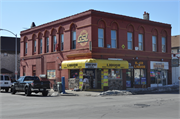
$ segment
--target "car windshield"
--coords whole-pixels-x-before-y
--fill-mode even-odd
[[[5,76],[5,80],[9,80],[9,77],[7,76]]]
[[[3,76],[1,76],[1,80],[3,80]]]
[[[37,77],[25,77],[24,81],[35,81],[33,80],[39,81],[39,78]]]

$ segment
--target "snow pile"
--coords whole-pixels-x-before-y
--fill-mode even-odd
[[[115,96],[116,95],[132,95],[132,93],[128,91],[124,90],[110,90],[103,92],[98,95],[102,95],[101,96],[111,95]]]

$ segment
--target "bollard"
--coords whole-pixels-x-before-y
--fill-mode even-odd
[[[61,77],[62,85],[62,91],[64,95],[65,93],[65,77]]]

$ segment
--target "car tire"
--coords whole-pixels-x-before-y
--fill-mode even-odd
[[[13,85],[11,88],[11,94],[15,94],[16,92],[15,87]]]
[[[25,96],[30,96],[31,94],[31,90],[27,87],[25,87]]]
[[[44,90],[42,93],[43,96],[47,96],[48,95],[48,91]]]
[[[6,87],[5,92],[8,92],[9,90],[9,88],[7,88]]]

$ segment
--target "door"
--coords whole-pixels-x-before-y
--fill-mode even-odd
[[[84,70],[83,71],[83,75],[86,74],[84,75],[88,76],[89,81],[90,85],[90,87],[95,88],[96,87],[95,74],[95,69],[86,69]],[[91,78],[91,82],[90,80]],[[91,86],[92,85],[94,86]]]
[[[134,84],[133,79],[133,71],[132,73],[133,69],[127,69],[126,72],[126,88],[133,88],[133,82]]]

